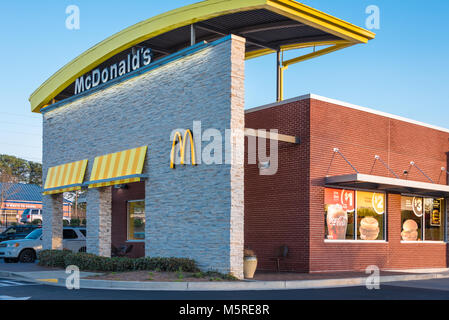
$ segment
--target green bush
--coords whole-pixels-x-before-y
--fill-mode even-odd
[[[86,219],[82,219],[81,224],[82,226],[86,226]]]
[[[40,252],[39,257],[39,264],[43,266],[58,267],[64,268],[70,265],[76,265],[82,271],[118,272],[145,270],[148,271],[161,271],[174,272],[181,270],[184,272],[198,272],[199,270],[194,260],[183,258],[158,258],[144,257],[135,259],[124,257],[116,257],[110,258],[97,256],[92,254],[84,253],[73,253],[69,251],[51,250],[45,250]]]
[[[38,219],[36,219],[32,221],[31,224],[34,225],[41,225],[42,224],[42,220]]]
[[[75,227],[79,227],[81,222],[80,223],[80,219],[74,218],[72,220],[71,218],[70,225],[70,226]]]
[[[67,220],[63,220],[63,226],[69,226],[69,222]]]
[[[39,261],[39,265],[43,266],[52,267],[57,267],[64,268],[66,267],[65,258],[67,255],[71,254],[71,251],[67,250],[44,250],[39,253],[38,257]]]

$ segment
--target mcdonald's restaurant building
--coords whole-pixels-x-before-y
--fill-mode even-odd
[[[110,257],[112,245],[133,244],[131,256],[192,257],[204,270],[211,269],[243,277],[243,249],[251,248],[259,259],[258,270],[310,272],[361,270],[372,264],[387,269],[447,267],[447,179],[449,130],[314,95],[306,95],[288,100],[283,99],[283,72],[292,64],[375,39],[372,33],[292,0],[208,0],[151,18],[108,38],[70,62],[38,88],[30,97],[32,111],[43,114],[44,217],[43,230],[45,248],[62,249],[62,192],[84,189],[87,195],[87,252]],[[245,110],[245,60],[273,53],[277,58],[277,103]],[[238,160],[208,163],[202,159],[210,139],[203,132],[209,128],[217,129],[223,138],[223,156]],[[263,140],[272,152],[276,143],[278,158],[264,161],[249,162],[249,141],[256,136],[259,150]],[[283,51],[304,48],[306,54],[290,60],[283,60]],[[277,167],[274,174],[263,174],[272,167]],[[277,129],[279,134],[266,134],[270,129]],[[227,130],[234,132],[228,140]]]

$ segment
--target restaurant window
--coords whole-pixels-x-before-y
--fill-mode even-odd
[[[356,202],[357,210],[356,208],[357,222],[357,239],[362,240],[385,240],[384,228],[385,220],[385,193],[380,193],[357,191],[356,194]]]
[[[444,241],[445,202],[444,199],[403,196],[401,198],[401,237],[402,241]]]
[[[145,201],[128,201],[127,224],[128,224],[127,229],[127,240],[142,241],[145,239]]]
[[[385,240],[385,194],[381,193],[325,188],[325,238],[329,240]]]
[[[404,241],[419,241],[423,240],[422,226],[424,205],[424,199],[421,197],[413,197],[401,196],[401,239]]]
[[[325,188],[325,231],[326,239],[333,240],[354,240],[355,238],[354,212],[355,206],[355,192],[350,190],[335,189]]]
[[[426,198],[424,207],[425,211],[425,232],[424,239],[427,241],[444,241],[444,232],[445,210],[445,203],[444,199],[440,199]]]

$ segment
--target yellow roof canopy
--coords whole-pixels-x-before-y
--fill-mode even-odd
[[[122,184],[137,182],[141,181],[143,177],[142,175],[143,167],[147,151],[147,146],[133,149],[97,157],[95,159],[89,183],[89,188],[103,187]]]
[[[47,177],[45,183],[44,191],[43,195],[59,194],[65,192],[80,190],[83,182],[88,160],[79,161],[58,166],[49,168],[47,173]]]
[[[46,81],[30,96],[31,110],[37,112],[55,101],[61,101],[73,95],[76,79],[106,63],[115,63],[125,58],[131,48],[150,48],[153,54],[153,62],[192,45],[192,30],[197,41],[213,41],[231,33],[246,38],[246,59],[253,58],[279,51],[321,45],[334,45],[336,50],[360,43],[366,43],[375,37],[374,33],[292,0],[207,0],[171,11],[138,23],[106,39],[82,54],[62,68]]]

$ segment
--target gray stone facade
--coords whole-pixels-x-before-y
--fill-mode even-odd
[[[87,252],[101,256],[110,257],[111,255],[111,233],[112,211],[112,193],[111,187],[105,187],[101,188],[94,188],[89,190],[87,196],[86,220],[88,221],[87,226],[87,234],[89,235],[87,238]]]
[[[49,249],[55,249],[55,250],[63,248],[62,241],[63,219],[63,197],[62,193],[57,195],[49,195],[43,197],[43,208],[45,208],[42,215],[43,233],[43,247]]]
[[[238,277],[243,277],[243,220],[244,211],[243,200],[244,176],[243,167],[244,139],[244,69],[245,39],[233,36],[226,41],[208,47],[143,74],[67,104],[44,114],[44,142],[43,151],[44,177],[49,167],[85,159],[89,160],[85,181],[89,179],[95,157],[146,145],[148,149],[144,170],[149,177],[145,182],[146,226],[145,252],[147,256],[184,257],[195,259],[203,270],[216,270],[226,273],[231,272]],[[171,134],[174,129],[192,129],[193,121],[201,121],[202,129],[214,128],[220,131],[225,138],[225,129],[241,130],[239,135],[231,141],[233,154],[238,161],[229,164],[197,165],[178,166],[175,170],[170,169]],[[110,216],[107,210],[102,211],[107,204],[108,191],[88,190],[88,252],[104,255],[110,255]],[[60,219],[51,213],[51,196],[44,196],[44,234],[47,240],[51,235],[52,217]],[[200,153],[201,147],[201,137],[195,136],[195,143]],[[44,246],[49,248],[50,242],[46,241]]]

